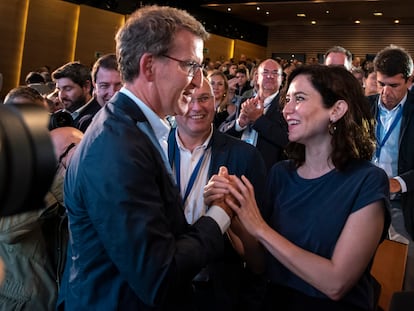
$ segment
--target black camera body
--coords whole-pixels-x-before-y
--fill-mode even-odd
[[[53,146],[47,126],[49,121],[49,113],[42,107],[35,104],[15,104],[11,103],[6,105],[0,104],[0,217],[28,211],[34,209],[42,208],[44,204],[44,197],[53,181],[56,167],[56,159]]]
[[[70,113],[64,110],[58,110],[50,115],[50,117],[48,129],[51,130],[61,127],[65,127],[69,126],[70,127],[74,127],[74,121]]]

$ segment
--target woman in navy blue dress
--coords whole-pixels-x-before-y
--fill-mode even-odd
[[[259,210],[254,198],[254,189],[246,178],[216,176],[205,189],[205,198],[229,191],[234,198],[224,200],[233,210],[244,227],[259,242],[254,250],[251,245],[243,245],[244,253],[255,251],[256,265],[262,255],[266,276],[269,281],[269,291],[264,303],[264,310],[375,310],[375,300],[374,281],[369,271],[377,247],[383,238],[389,223],[388,206],[388,179],[384,172],[370,163],[375,144],[374,132],[369,109],[357,80],[345,68],[313,65],[298,68],[289,75],[283,94],[283,114],[288,124],[290,144],[287,149],[289,160],[277,163],[269,173],[266,192],[266,200]]]

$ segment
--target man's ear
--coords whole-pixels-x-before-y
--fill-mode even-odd
[[[344,100],[338,100],[334,105],[331,110],[330,121],[334,123],[341,119],[347,111],[348,109],[348,103]]]
[[[86,80],[84,85],[83,88],[87,90],[85,91],[90,94],[93,90],[93,88],[92,81],[90,80]]]
[[[149,81],[153,81],[154,77],[154,55],[149,53],[144,53],[141,58],[140,63],[140,76],[141,74]]]

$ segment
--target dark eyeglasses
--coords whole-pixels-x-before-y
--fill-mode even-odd
[[[165,54],[162,55],[162,56],[175,61],[178,62],[183,69],[187,70],[189,78],[190,77],[194,77],[194,76],[198,70],[202,68],[202,65],[199,64],[193,61],[186,61],[175,58]]]
[[[262,75],[267,77],[268,76],[277,77],[275,76],[280,76],[281,74],[280,72],[275,70],[271,71],[267,70],[263,70],[261,73]]]

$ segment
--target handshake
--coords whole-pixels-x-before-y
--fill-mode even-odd
[[[262,253],[262,248],[259,244],[258,240],[260,233],[268,226],[264,220],[257,205],[253,186],[248,179],[244,176],[240,178],[234,175],[229,175],[227,168],[223,166],[219,169],[218,174],[212,176],[208,183],[204,188],[204,200],[207,206],[215,205],[221,207],[229,216],[231,220],[231,224],[227,233],[234,249],[242,256],[253,270],[260,273],[264,269],[262,257],[257,255]]]
[[[228,202],[238,206],[238,203],[234,196],[230,193],[231,187],[237,190],[235,180],[236,176],[232,175],[230,176],[226,167],[221,166],[217,175],[213,175],[207,184],[204,188],[204,200],[207,206],[215,205],[221,207],[229,216],[232,220],[234,213]]]

